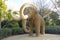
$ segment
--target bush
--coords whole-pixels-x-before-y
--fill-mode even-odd
[[[19,27],[15,28],[1,28],[0,31],[0,39],[10,36],[15,35],[23,34],[24,32],[22,28],[17,28]]]
[[[0,39],[8,36],[11,36],[12,32],[12,30],[8,28],[4,28],[2,29],[1,27],[0,32]]]
[[[5,28],[7,25],[8,20],[5,20],[1,22],[2,29],[4,25],[6,25]]]
[[[12,35],[14,35],[23,34],[24,32],[22,28],[12,28],[12,33],[13,31]]]
[[[13,20],[9,21],[5,20],[1,22],[2,28],[8,28],[19,27],[18,21]]]
[[[46,26],[46,31],[45,29],[46,33],[55,34],[60,34],[60,26],[56,26],[48,25],[50,26]]]

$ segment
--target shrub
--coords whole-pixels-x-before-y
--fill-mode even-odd
[[[19,27],[15,28],[1,28],[0,31],[0,39],[10,36],[14,35],[23,34],[24,32],[22,28],[17,28]]]
[[[60,26],[56,26],[48,25],[50,26],[46,26],[46,31],[45,29],[46,33],[56,34],[60,34]]]
[[[5,20],[1,22],[2,28],[8,28],[19,27],[18,21],[13,20],[9,21]]]
[[[24,34],[22,33],[24,33],[23,29],[18,27],[19,28],[12,28],[12,35]]]
[[[0,32],[0,39],[8,36],[11,36],[12,32],[12,30],[7,28],[3,28],[3,30],[1,27]]]
[[[8,20],[3,20],[1,23],[2,28],[4,27],[2,26],[6,27],[7,25]],[[6,26],[4,26],[5,24]]]
[[[0,40],[2,39],[4,35],[3,36],[4,32],[3,34],[3,29],[0,29]]]

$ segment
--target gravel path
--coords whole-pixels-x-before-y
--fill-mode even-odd
[[[18,35],[12,36],[2,39],[3,40],[60,40],[60,35],[50,34],[46,34],[44,35],[45,36],[41,35],[38,37],[33,36],[32,38],[32,36],[28,36],[28,34],[21,34],[23,35]],[[35,34],[34,33],[34,35],[35,35]]]

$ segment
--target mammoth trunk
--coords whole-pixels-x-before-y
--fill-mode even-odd
[[[27,30],[26,25],[26,20],[22,20],[22,25],[23,29],[25,32],[29,32],[29,30]]]

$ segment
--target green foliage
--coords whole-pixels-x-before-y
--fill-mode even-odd
[[[5,1],[3,1],[2,4],[2,10],[5,11],[6,11],[7,7],[7,4],[6,6]]]
[[[24,32],[22,28],[1,28],[0,31],[0,40],[3,38],[10,36],[15,35],[23,34]]]
[[[4,17],[5,20],[6,13],[7,5],[5,4],[5,0],[0,0],[0,24]],[[0,27],[1,29],[1,24]]]
[[[22,28],[12,28],[12,33],[13,31],[12,35],[14,35],[23,34],[24,32]]]
[[[18,21],[13,20],[9,21],[7,20],[5,20],[1,22],[2,28],[14,28],[19,27]]]
[[[3,0],[0,2],[1,4],[2,11],[6,11],[7,7],[6,3],[4,2],[7,0]]]
[[[8,28],[7,28],[2,29],[1,27],[0,32],[0,39],[8,36],[11,36],[12,32],[12,30]]]
[[[55,25],[56,26],[59,22],[58,23],[59,18],[58,20],[59,16],[58,13],[53,11],[52,12],[49,16],[45,18],[45,21],[46,25]]]
[[[57,20],[59,17],[58,13],[53,11],[52,10],[52,14],[50,14],[50,18],[54,20]]]
[[[46,31],[45,29],[46,33],[55,34],[60,34],[60,26],[56,26],[48,25],[50,26],[46,26]]]
[[[0,9],[2,5],[2,0],[0,0]]]
[[[8,11],[7,9],[6,18],[7,16],[7,20],[12,20],[11,12],[12,10],[10,8]]]
[[[56,22],[56,24],[60,26],[60,20],[59,18]]]
[[[19,14],[15,11],[13,11],[13,14]]]
[[[13,20],[14,21],[10,21],[10,23],[6,26],[10,28],[14,28],[19,27],[19,26],[18,22]]]

